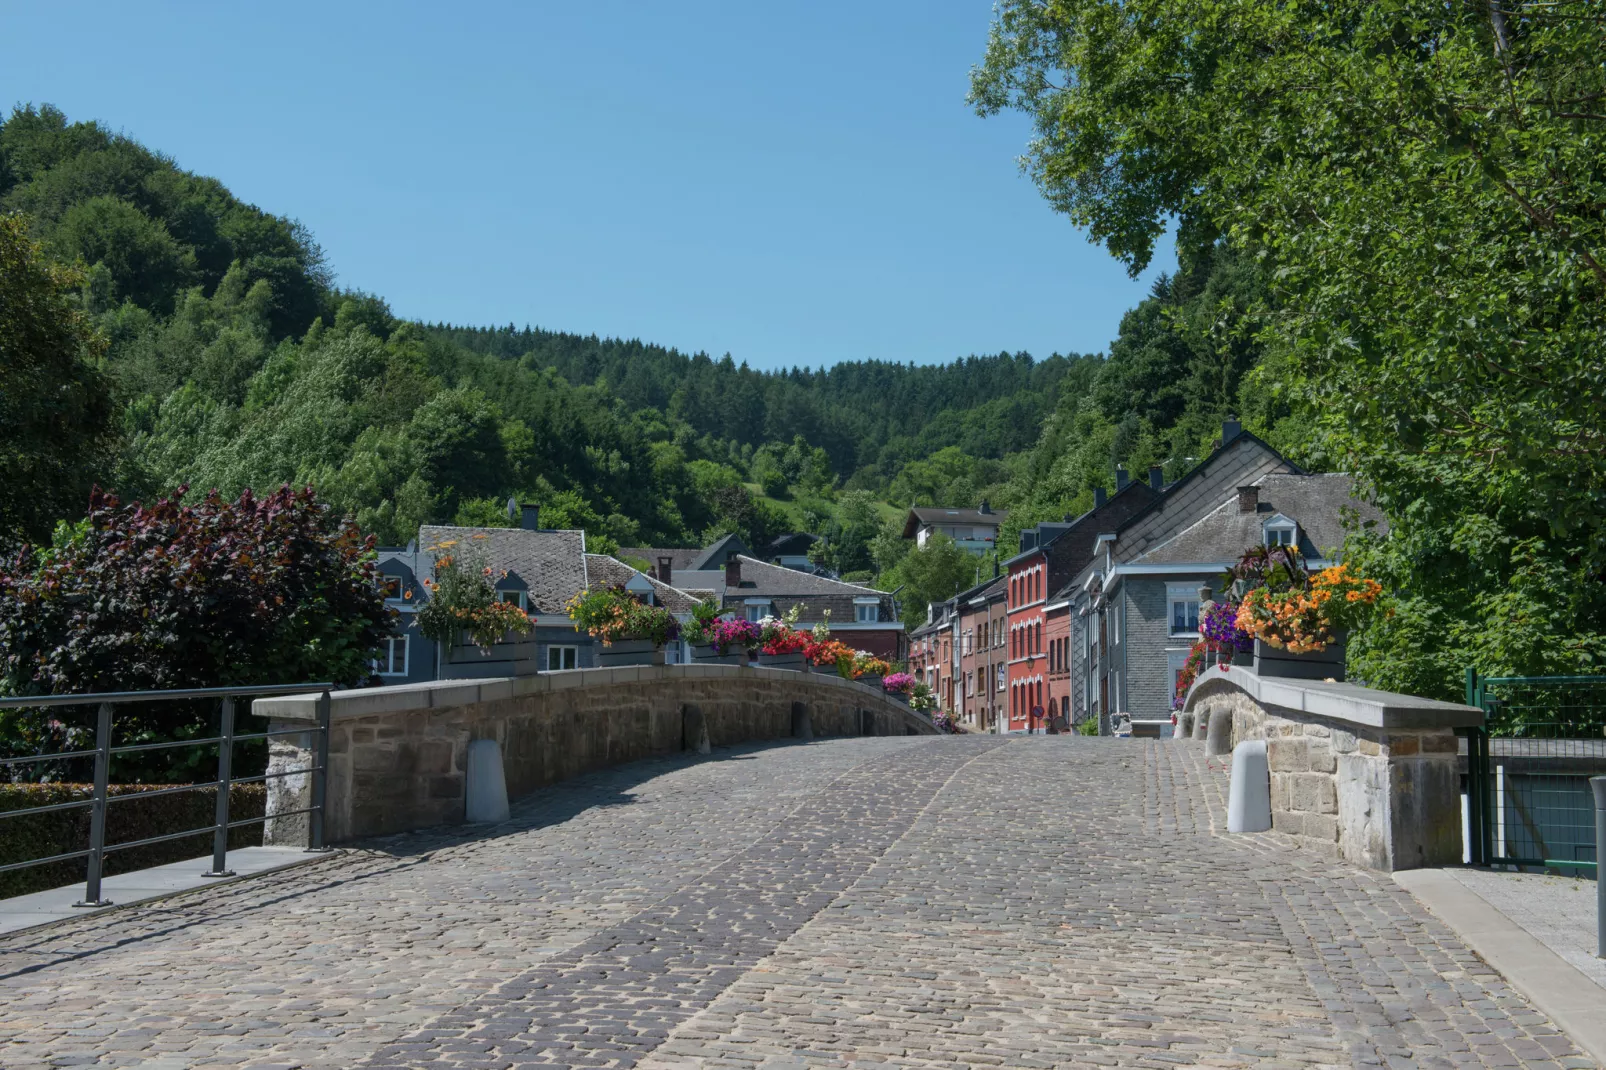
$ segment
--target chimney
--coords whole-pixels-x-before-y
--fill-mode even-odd
[[[671,584],[672,568],[672,557],[666,556],[659,556],[657,560],[658,565],[657,574],[657,578],[662,582],[666,584]]]
[[[525,530],[540,530],[540,509],[539,505],[526,503],[521,506],[520,527]]]
[[[1104,507],[1107,502],[1107,494],[1106,489],[1101,486],[1094,488],[1094,509],[1096,510]]]
[[[725,567],[725,583],[728,588],[739,588],[741,584],[741,564],[738,556],[733,555],[728,558]]]
[[[1238,505],[1238,511],[1242,514],[1248,514],[1255,513],[1258,508],[1258,486],[1242,486],[1237,489]]]
[[[1127,470],[1121,466],[1117,466],[1115,471],[1116,477],[1116,489],[1118,493],[1126,487],[1130,481],[1130,476]]]
[[[1230,417],[1223,421],[1221,444],[1225,446],[1241,434],[1242,428],[1240,421],[1234,417]]]
[[[993,512],[988,499],[982,499],[978,512],[984,515],[989,515]]]
[[[1151,465],[1149,469],[1149,484],[1151,488],[1156,491],[1161,491],[1164,487],[1164,471],[1162,466],[1156,465]]]

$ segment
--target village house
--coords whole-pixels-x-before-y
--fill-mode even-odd
[[[997,731],[1000,711],[1007,689],[1007,575],[996,576],[958,595],[953,601],[957,608],[960,651],[956,688],[960,694],[953,714],[972,731]]]
[[[1052,688],[1056,681],[1064,683],[1050,667],[1049,640],[1058,633],[1048,629],[1048,613],[1057,593],[1093,554],[1101,532],[1114,527],[1148,507],[1162,494],[1163,472],[1152,468],[1148,484],[1130,480],[1125,469],[1116,469],[1117,492],[1107,496],[1103,488],[1095,489],[1093,507],[1077,518],[1039,524],[1020,533],[1020,552],[1004,563],[1007,570],[1007,692],[1005,732],[1033,732],[1045,728],[1051,709],[1062,713],[1062,704]]]
[[[1223,426],[1222,444],[1187,476],[1167,488],[1148,507],[1119,524],[1101,526],[1096,547],[1053,599],[1058,611],[1066,614],[1069,648],[1064,676],[1072,723],[1094,718],[1106,733],[1116,718],[1127,717],[1139,734],[1168,735],[1172,696],[1192,644],[1198,640],[1199,588],[1206,584],[1219,586],[1220,575],[1252,545],[1296,545],[1312,567],[1323,567],[1335,559],[1353,522],[1381,526],[1384,518],[1373,506],[1355,498],[1348,474],[1307,474],[1232,420]]]
[[[900,620],[896,601],[891,593],[781,566],[739,554],[728,559],[722,575],[721,604],[723,610],[756,621],[768,616],[785,617],[795,606],[800,610],[796,626],[804,630],[827,620],[832,633],[844,643],[896,663],[907,659],[909,638]]]
[[[986,554],[995,550],[1000,526],[1007,518],[1008,512],[994,512],[988,501],[983,500],[977,509],[933,507],[911,507],[905,521],[902,538],[915,540],[917,547],[924,547],[931,536],[943,533],[961,548],[976,554]]]
[[[427,525],[420,529],[418,540],[404,548],[380,547],[377,565],[388,604],[399,612],[394,634],[385,640],[373,668],[382,683],[414,683],[446,678],[553,671],[595,666],[595,643],[586,633],[577,631],[565,608],[572,596],[592,585],[622,586],[644,602],[664,606],[682,620],[689,619],[696,597],[606,555],[587,554],[584,531],[540,528],[538,507],[509,505],[517,527],[491,528]],[[430,597],[423,581],[433,578],[435,559],[447,553],[490,569],[498,597],[526,611],[534,625],[530,634],[503,645],[487,657],[473,648],[442,649],[418,631],[415,615]],[[687,652],[678,644],[666,651],[666,661],[681,660]]]

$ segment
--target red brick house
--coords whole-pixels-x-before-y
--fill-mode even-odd
[[[1069,623],[1049,629],[1050,595],[1059,592],[1092,555],[1101,532],[1112,531],[1150,505],[1162,493],[1163,475],[1159,468],[1151,469],[1149,483],[1131,481],[1124,469],[1116,469],[1116,494],[1107,497],[1102,487],[1095,490],[1094,507],[1077,518],[1039,524],[1020,533],[1020,553],[1007,561],[1007,696],[1003,732],[1032,732],[1042,730],[1052,697],[1059,707],[1062,696],[1051,693],[1051,679],[1066,675],[1050,668],[1049,640],[1068,637]],[[1062,682],[1061,691],[1068,687],[1068,680]]]

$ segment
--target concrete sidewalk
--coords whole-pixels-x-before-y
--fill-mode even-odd
[[[1602,1066],[1606,1066],[1606,960],[1596,958],[1595,885],[1592,881],[1468,868],[1406,870],[1393,874],[1396,881],[1414,895]]]
[[[227,853],[227,865],[236,875],[231,878],[209,878],[201,875],[212,867],[212,855],[104,878],[102,882],[102,897],[112,901],[112,906],[95,909],[76,907],[72,905],[83,898],[85,887],[82,883],[0,900],[0,935],[70,918],[77,918],[115,908],[167,896],[205,886],[213,886],[317,860],[328,856],[290,847],[249,847]]]

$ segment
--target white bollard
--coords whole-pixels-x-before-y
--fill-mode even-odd
[[[1234,748],[1228,799],[1227,820],[1229,833],[1261,832],[1271,829],[1271,812],[1269,790],[1269,772],[1266,741],[1248,740],[1240,743]]]
[[[502,759],[497,741],[493,739],[477,739],[468,744],[466,772],[466,800],[465,821],[472,824],[502,822],[511,817]]]

